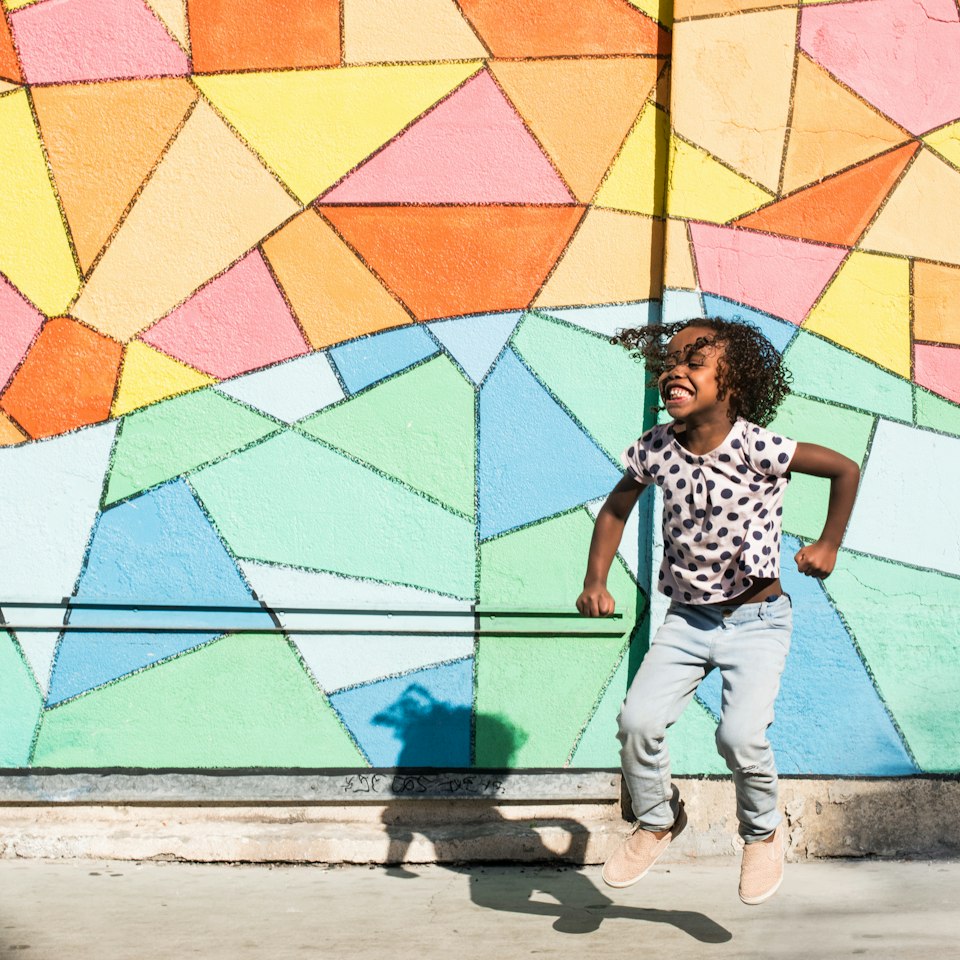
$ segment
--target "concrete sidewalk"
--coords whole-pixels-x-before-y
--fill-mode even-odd
[[[169,960],[192,956],[220,960],[327,958],[510,958],[538,954],[559,958],[624,958],[642,953],[677,960],[718,958],[792,960],[868,956],[871,960],[960,958],[960,861],[825,861],[788,864],[785,885],[769,903],[750,909],[737,900],[738,860],[712,857],[710,861],[659,866],[637,886],[618,892],[603,887],[597,867],[510,866],[420,867],[415,868],[203,865],[155,862],[0,860],[0,957],[23,956],[32,960]]]

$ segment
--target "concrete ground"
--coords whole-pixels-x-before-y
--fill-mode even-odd
[[[785,882],[776,896],[760,907],[745,907],[737,898],[738,860],[713,857],[708,861],[658,866],[637,886],[617,892],[603,887],[597,867],[512,866],[419,866],[415,868],[217,865],[159,862],[0,860],[0,958],[21,956],[29,960],[164,960],[194,956],[216,960],[378,957],[465,960],[545,955],[551,958],[668,957],[672,960],[723,958],[777,960],[834,960],[862,955],[874,960],[909,958],[960,958],[960,861],[825,861],[788,864]]]

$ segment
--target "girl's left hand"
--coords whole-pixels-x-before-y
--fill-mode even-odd
[[[805,575],[823,579],[828,576],[833,570],[836,562],[837,548],[831,546],[820,541],[816,541],[800,549],[794,557],[799,571]]]

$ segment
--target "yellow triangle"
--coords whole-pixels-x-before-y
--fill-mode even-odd
[[[929,147],[955,167],[960,167],[960,121],[949,125],[926,135],[921,138]]]
[[[24,442],[29,438],[13,423],[7,415],[0,411],[0,447],[11,446]]]
[[[697,284],[690,242],[685,221],[672,219],[667,219],[664,240],[664,286],[670,288],[696,290]]]
[[[177,42],[185,52],[190,53],[190,45],[186,0],[146,0],[148,5],[170,34]]]
[[[804,328],[823,336],[906,378],[910,377],[911,340],[910,333],[910,269],[908,260],[854,251],[850,256],[804,324]]]
[[[131,411],[178,394],[184,393],[218,382],[213,378],[205,375],[139,341],[132,341],[126,347],[118,388],[111,412],[114,417],[121,416]]]
[[[8,12],[12,12],[23,7],[39,2],[39,0],[3,0],[3,5]]]
[[[670,0],[628,0],[626,1],[660,23],[669,30],[672,26],[673,18],[673,2]]]
[[[773,195],[727,168],[703,150],[674,137],[670,143],[668,212],[671,217],[725,223],[774,199]]]
[[[668,139],[669,124],[665,112],[648,102],[644,107],[617,156],[604,178],[594,200],[596,206],[663,217],[664,207],[664,168],[663,159]]]
[[[0,190],[0,271],[43,312],[52,316],[64,313],[80,285],[80,277],[50,178],[25,90],[20,90],[0,99],[0,168],[3,172],[3,184]]]
[[[359,66],[319,70],[210,75],[193,77],[198,87],[304,204],[309,203],[482,66],[479,62],[391,66]]]
[[[414,4],[407,0],[343,0],[344,60],[346,64],[474,59],[487,57],[488,53],[452,0],[419,0]]]
[[[784,172],[783,192],[789,193],[910,139],[909,135],[837,82],[820,66],[802,54],[798,59],[791,129]]]

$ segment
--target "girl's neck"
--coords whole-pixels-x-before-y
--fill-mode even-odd
[[[702,455],[715,449],[726,439],[734,422],[725,410],[720,410],[718,415],[706,417],[692,417],[674,424],[674,431],[679,443],[693,454]]]

